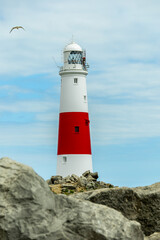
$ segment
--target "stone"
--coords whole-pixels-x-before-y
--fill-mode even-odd
[[[129,188],[125,187],[117,188],[110,188],[100,189],[92,191],[81,193],[76,193],[73,197],[85,200],[88,200],[94,203],[101,204],[110,207],[119,211],[126,217],[130,220],[134,220],[138,221],[141,225],[142,229],[147,237],[155,232],[160,232],[160,183],[155,183],[155,184],[145,187]]]
[[[55,184],[59,184],[59,180],[55,180],[54,183]]]
[[[95,173],[91,173],[91,175],[94,179],[98,179],[98,172],[93,172]]]
[[[67,183],[71,183],[70,176],[69,174],[67,177],[63,178],[64,182]]]
[[[74,179],[75,182],[78,182],[79,178],[77,175],[73,174],[71,175],[72,179]]]
[[[60,184],[52,184],[50,185],[49,186],[50,190],[54,193],[59,194],[61,194],[62,190],[62,188]]]
[[[87,181],[92,182],[90,181],[95,181],[97,180],[90,175],[88,175],[87,180]]]
[[[70,177],[71,184],[72,183],[76,182],[75,181],[74,178]]]
[[[69,184],[76,185],[76,188],[74,192],[79,192],[93,190],[93,189],[108,188],[114,187],[113,185],[109,184],[107,184],[101,181],[97,181],[98,176],[98,172],[93,172],[95,173],[90,172],[90,170],[88,170],[81,175],[83,176],[78,177],[77,175],[73,174],[63,178],[62,176],[52,176],[52,178],[51,179],[46,181],[48,184],[49,185],[55,184],[55,185]],[[58,186],[58,188],[56,188],[52,186],[51,190],[55,193],[59,193],[60,190],[62,190],[62,187]],[[68,195],[73,191],[69,192],[68,190],[67,195]],[[64,188],[62,192],[62,194],[65,193]],[[67,192],[67,187],[66,190]]]
[[[52,184],[59,184],[59,180],[62,180],[62,176],[56,175],[57,176],[52,176],[50,180]]]
[[[71,183],[73,182],[69,179],[68,179],[64,182],[67,183]]]
[[[113,188],[114,186],[112,184],[106,183],[102,181],[99,182],[99,187],[102,188]]]
[[[81,187],[85,187],[87,184],[88,183],[87,178],[82,175],[82,177],[81,175],[78,181],[78,183]]]
[[[58,181],[57,180],[58,184],[64,184],[65,182],[63,179]]]
[[[88,190],[95,189],[95,185],[97,185],[93,182],[88,182],[86,185],[86,189]]]
[[[90,170],[88,170],[86,171],[81,175],[87,178],[89,174],[90,175],[91,174]]]
[[[62,184],[62,186],[61,184],[62,188],[72,189],[76,189],[76,186],[75,186],[71,184]]]
[[[0,161],[0,240],[76,240],[133,240],[143,240],[144,238],[139,223],[127,219],[120,212],[105,206],[96,204],[78,199],[71,198],[64,195],[53,194],[44,180],[34,172],[32,168],[16,162],[8,158],[1,158]]]
[[[52,183],[51,179],[50,179],[46,180],[46,181],[48,185],[52,184]]]
[[[160,240],[160,232],[157,232],[149,236],[144,238],[144,240]]]

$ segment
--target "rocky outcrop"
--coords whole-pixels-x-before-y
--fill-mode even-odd
[[[110,207],[119,211],[126,217],[131,220],[136,220],[141,224],[143,232],[148,236],[155,232],[160,232],[160,183],[157,183],[150,186],[145,187],[129,188],[124,187],[120,188],[104,189],[75,194],[72,196],[79,199],[88,200],[94,203],[101,204]]]
[[[83,201],[78,199],[70,198],[62,194],[58,195],[51,192],[46,182],[34,172],[31,168],[6,158],[1,158],[0,161],[0,240],[76,240],[125,240],[143,240],[143,234],[140,228],[140,224],[134,221],[130,221],[117,211],[105,206],[92,203],[88,201]]]
[[[88,191],[88,190],[92,190],[104,188],[113,188],[114,186],[108,183],[105,183],[101,181],[97,181],[98,177],[98,173],[96,172],[93,173],[88,170],[82,174],[83,175],[79,177],[74,174],[70,175],[72,176],[63,177],[58,175],[50,177],[52,178],[48,180],[47,181],[52,192],[60,194],[58,193],[60,193],[68,195],[72,193]]]

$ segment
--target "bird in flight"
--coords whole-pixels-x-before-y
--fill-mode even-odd
[[[15,29],[20,29],[20,28],[24,30],[26,30],[21,26],[16,26],[12,28],[9,33],[10,33]]]

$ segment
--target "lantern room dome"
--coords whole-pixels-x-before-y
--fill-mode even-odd
[[[64,52],[71,51],[82,51],[82,49],[79,45],[74,42],[73,42],[69,44],[64,48]]]

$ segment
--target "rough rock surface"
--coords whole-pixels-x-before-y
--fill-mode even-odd
[[[111,184],[102,182],[103,181],[97,181],[98,177],[98,173],[96,172],[93,173],[88,170],[82,174],[83,175],[79,177],[74,174],[70,175],[72,176],[63,177],[58,175],[54,176],[53,176],[48,180],[47,181],[52,192],[60,194],[58,193],[60,193],[68,195],[72,193],[88,191],[88,190],[92,190],[104,188],[111,188],[115,187]]]
[[[157,232],[153,234],[148,237],[145,237],[144,240],[160,240],[160,231],[159,233]]]
[[[64,195],[56,195],[51,192],[46,182],[34,172],[31,168],[6,158],[1,158],[0,161],[0,239],[5,240],[76,240],[143,240],[143,234],[140,228],[140,224],[134,221],[130,221],[117,211],[108,207],[68,197]]]
[[[126,217],[131,220],[135,220],[141,223],[142,229],[146,236],[150,235],[155,232],[160,232],[160,183],[156,183],[152,185],[145,187],[129,188],[123,187],[121,188],[103,189],[82,193],[74,194],[73,197],[85,200],[88,200],[92,202],[105,205],[115,209],[119,211]]]

